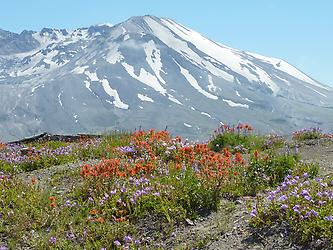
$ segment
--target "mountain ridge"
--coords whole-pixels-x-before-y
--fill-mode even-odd
[[[268,57],[232,48],[205,38],[200,34],[170,19],[147,15],[129,18],[124,22],[112,26],[108,24],[96,25],[72,30],[44,28],[40,32],[30,31],[20,38],[18,44],[28,41],[26,47],[18,47],[16,43],[2,43],[0,39],[0,137],[10,140],[46,131],[53,133],[97,132],[115,129],[132,129],[141,126],[146,127],[165,128],[166,124],[173,132],[194,138],[200,138],[208,133],[221,122],[237,123],[243,121],[252,123],[263,132],[288,132],[306,126],[324,126],[324,129],[331,129],[333,122],[332,114],[333,100],[332,88],[316,81],[282,59]]]

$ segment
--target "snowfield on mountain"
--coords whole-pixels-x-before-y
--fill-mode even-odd
[[[210,40],[198,33],[170,19],[147,16],[131,18],[124,22],[113,26],[108,24],[76,29],[72,31],[46,28],[39,32],[31,31],[24,31],[20,34],[0,30],[0,138],[6,141],[13,140],[46,131],[52,133],[98,133],[118,129],[133,130],[137,127],[163,129],[167,126],[173,133],[196,139],[205,138],[223,120],[231,123],[250,122],[261,132],[277,132],[285,134],[304,127],[319,126],[327,130],[333,128],[333,89],[316,81],[282,59],[272,58],[232,48]]]

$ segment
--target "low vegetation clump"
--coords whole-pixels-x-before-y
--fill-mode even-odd
[[[275,149],[283,147],[286,143],[286,141],[284,137],[279,135],[274,134],[270,134],[266,136],[264,142],[262,146],[262,149],[265,150]]]
[[[301,141],[317,139],[326,138],[333,138],[333,135],[331,134],[323,133],[321,129],[317,127],[313,128],[312,128],[300,130],[293,133],[293,139],[296,141]]]
[[[286,176],[283,182],[255,205],[251,213],[252,217],[252,224],[256,227],[270,226],[277,223],[285,225],[291,229],[294,239],[298,242],[302,244],[308,243],[315,240],[329,241],[333,242],[333,183],[331,179],[325,180],[319,178],[311,179],[309,173],[305,173],[301,176]]]
[[[233,152],[241,152],[245,153],[249,149],[259,149],[263,142],[263,137],[259,136],[253,134],[253,129],[250,125],[246,124],[239,124],[236,126],[231,126],[224,124],[214,131],[214,135],[209,144],[210,148],[215,151],[219,152],[225,148],[227,148]]]
[[[258,135],[253,133],[253,129],[250,125],[246,124],[239,124],[236,126],[232,126],[224,124],[214,131],[214,135],[213,136],[209,143],[209,147],[214,151],[219,152],[225,148],[228,148],[230,151],[235,152],[247,153],[252,152],[255,150],[262,150],[275,149],[281,147],[285,144],[285,139],[281,136],[273,134],[267,135]]]
[[[107,157],[108,151],[108,146],[112,145],[114,146],[121,142],[122,143],[127,143],[126,139],[130,137],[128,133],[124,133],[120,134],[106,136],[101,139],[83,139],[78,142],[71,142],[48,141],[41,143],[19,144],[0,144],[0,170],[12,173],[16,172],[29,171],[72,162],[96,158]]]
[[[314,182],[309,179],[317,175],[319,165],[302,163],[297,154],[289,154],[277,153],[276,149],[285,145],[284,139],[278,136],[258,136],[253,134],[251,125],[240,125],[235,127],[223,126],[208,144],[195,144],[186,142],[179,137],[173,137],[166,131],[140,131],[110,135],[97,139],[72,143],[58,142],[49,142],[26,145],[0,145],[0,246],[4,249],[34,248],[41,249],[165,249],[167,240],[179,226],[208,215],[219,208],[220,200],[226,198],[231,201],[238,197],[250,195],[254,196],[273,188],[277,194],[283,194],[289,199],[286,208],[282,210],[279,198],[257,203],[252,223],[259,227],[266,225],[278,218],[280,222],[289,218],[284,216],[294,201],[287,192],[292,185],[297,185],[302,178],[292,176],[307,176],[310,186],[319,183],[316,188],[330,188],[323,182]],[[20,178],[18,172],[29,173],[36,169],[48,168],[54,165],[88,159],[95,159],[94,164],[84,164],[76,169],[68,170],[63,187],[69,179],[74,185],[67,191],[58,192],[54,187],[46,187],[39,184],[40,180],[30,175],[25,179]],[[280,218],[274,213],[280,211]],[[325,204],[330,201],[322,199]],[[320,214],[319,210],[312,209]]]
[[[254,153],[250,156],[250,160],[246,169],[244,172],[244,182],[245,194],[256,195],[258,191],[264,190],[270,187],[274,187],[278,185],[283,181],[284,177],[292,173],[297,174],[301,174],[307,172],[311,173],[312,177],[317,175],[319,168],[318,164],[305,163],[301,162],[298,155],[288,155],[290,154],[279,155],[271,153],[259,153],[258,151],[254,151]]]

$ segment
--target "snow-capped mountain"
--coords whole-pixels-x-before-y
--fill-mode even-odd
[[[46,131],[54,133],[105,132],[114,129],[134,129],[139,127],[163,129],[167,126],[172,132],[195,138],[209,133],[222,122],[249,122],[262,132],[278,131],[287,132],[303,127],[318,126],[328,129],[333,128],[333,93],[331,88],[316,81],[285,61],[231,48],[212,41],[172,20],[150,16],[133,17],[122,23],[113,26],[106,24],[77,29],[72,31],[46,28],[39,32],[24,31],[20,34],[0,30],[0,140],[11,140]]]

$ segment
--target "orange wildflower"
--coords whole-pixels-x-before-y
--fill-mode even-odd
[[[259,154],[258,150],[255,150],[253,154],[254,158],[254,159],[258,159]]]
[[[98,210],[94,209],[92,209],[89,213],[89,214],[94,215],[98,214],[100,212]]]
[[[32,185],[35,185],[36,183],[36,178],[34,177],[32,177],[31,180]]]
[[[121,215],[125,213],[125,211],[123,210],[117,210],[116,213],[117,215]]]
[[[100,223],[104,223],[105,221],[106,220],[102,217],[100,217],[95,220]]]
[[[227,148],[223,148],[223,153],[225,157],[230,158],[231,157],[231,153],[230,152]]]
[[[238,164],[244,164],[244,161],[242,156],[238,151],[235,155],[235,163]]]
[[[128,216],[123,217],[117,218],[114,220],[117,222],[123,222],[127,220],[128,218]]]
[[[51,203],[55,202],[56,198],[57,197],[51,196],[50,195],[49,199],[51,202]]]

